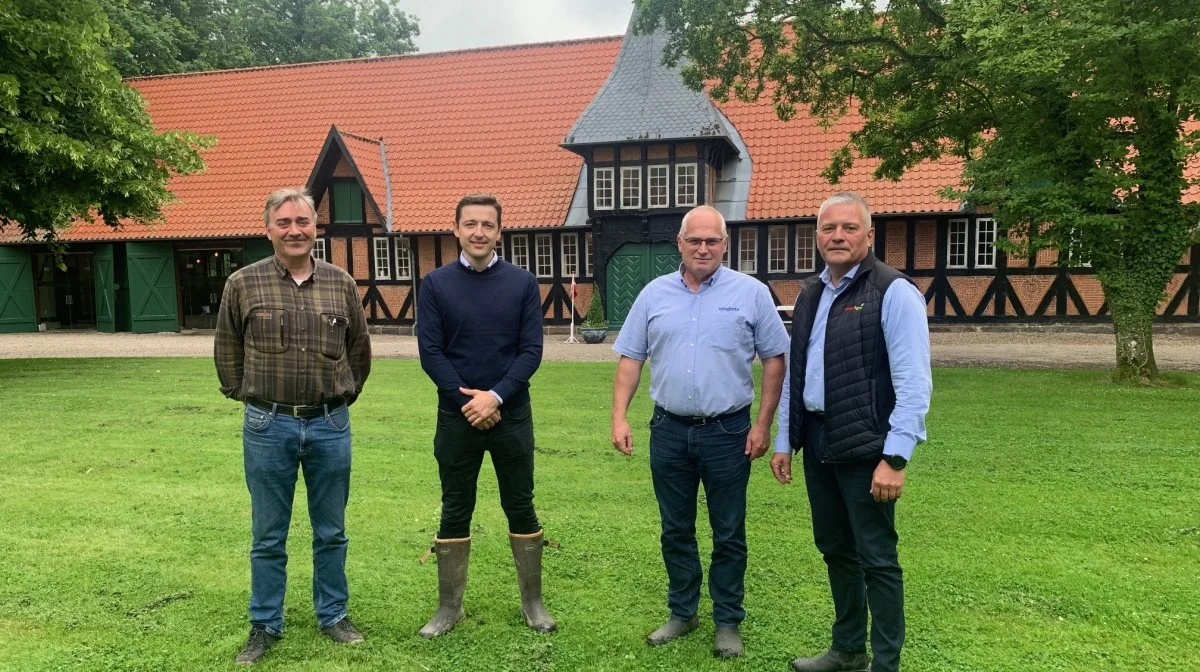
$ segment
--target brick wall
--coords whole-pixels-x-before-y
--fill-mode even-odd
[[[931,220],[923,220],[915,223],[915,269],[935,269],[936,257],[936,223]]]

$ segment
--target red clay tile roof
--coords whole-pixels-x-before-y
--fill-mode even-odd
[[[386,222],[389,214],[388,209],[391,205],[388,200],[387,177],[384,170],[383,148],[385,144],[379,139],[374,140],[338,129],[341,139],[350,155],[351,160],[357,168],[363,180],[369,198],[378,206],[381,217]],[[399,213],[392,211],[393,220],[397,222]]]
[[[465,192],[494,191],[503,202],[506,227],[558,226],[565,220],[583,160],[557,145],[609,73],[620,45],[620,36],[562,42],[133,79],[128,82],[145,96],[149,112],[159,130],[184,129],[217,136],[217,146],[203,153],[208,167],[203,174],[174,179],[170,187],[179,199],[165,209],[166,223],[152,229],[132,224],[114,232],[102,224],[81,223],[62,236],[66,240],[154,238],[158,239],[261,235],[260,211],[268,193],[279,187],[305,184],[331,124],[364,137],[385,139],[392,182],[395,230],[402,231],[449,230],[456,202]],[[374,192],[381,209],[387,199]]]
[[[833,151],[844,143],[849,134],[864,122],[856,115],[847,115],[826,132],[813,118],[799,109],[791,121],[784,122],[778,119],[770,102],[765,98],[754,105],[734,100],[719,106],[738,131],[749,150],[753,163],[746,218],[757,219],[808,216],[815,217],[821,202],[835,191],[855,191],[866,198],[873,213],[943,212],[957,210],[958,202],[941,199],[937,193],[943,187],[957,185],[961,167],[960,162],[926,163],[911,170],[898,182],[873,180],[870,173],[879,163],[874,160],[856,160],[853,169],[836,185],[830,185],[819,174],[829,163]]]

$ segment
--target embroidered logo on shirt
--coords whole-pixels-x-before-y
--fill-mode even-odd
[[[724,307],[719,307],[718,309],[719,311],[734,312],[740,312],[740,308],[735,306],[728,306]]]
[[[849,305],[844,308],[844,312],[861,311],[865,308],[865,303],[861,304],[855,305]]]

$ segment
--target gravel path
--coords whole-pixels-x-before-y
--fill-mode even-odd
[[[933,363],[937,366],[1023,368],[1111,368],[1114,356],[1113,336],[1102,333],[1028,333],[956,331],[931,333]],[[213,334],[209,332],[143,334],[55,331],[30,334],[0,334],[0,359],[59,357],[210,357],[213,349]],[[1200,372],[1200,335],[1155,335],[1154,348],[1158,366],[1163,370]],[[545,340],[545,358],[554,361],[615,361],[617,357],[611,350],[611,341],[601,345],[565,344],[566,335],[550,335]],[[413,358],[417,356],[416,339],[410,336],[372,335],[374,356],[382,358]]]

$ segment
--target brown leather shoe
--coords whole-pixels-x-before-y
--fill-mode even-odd
[[[326,628],[322,628],[321,631],[336,642],[340,644],[358,644],[363,642],[365,638],[355,627],[348,616],[333,625]]]

